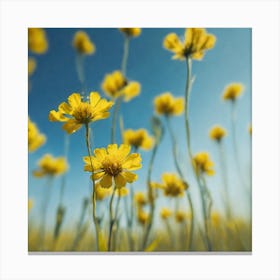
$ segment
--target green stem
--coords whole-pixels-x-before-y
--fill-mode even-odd
[[[116,129],[118,113],[119,112],[122,101],[122,97],[118,97],[116,100],[116,102],[114,108],[112,121],[111,134],[111,142],[112,144],[116,143]]]
[[[145,247],[146,247],[149,236],[151,229],[154,217],[155,204],[154,199],[155,199],[154,195],[154,191],[151,186],[151,177],[153,166],[154,161],[158,146],[158,144],[155,144],[154,148],[153,148],[151,157],[148,168],[147,183],[148,191],[148,195],[150,206],[150,213],[148,221],[146,230],[144,234],[142,247],[142,251],[144,251]]]
[[[126,75],[126,71],[128,58],[129,52],[129,44],[130,40],[128,36],[125,36],[124,45],[124,49],[122,61],[121,68],[122,73],[125,78]]]
[[[166,121],[168,130],[171,137],[172,143],[172,148],[174,161],[176,169],[178,173],[181,178],[181,180],[185,182],[185,181],[182,169],[181,169],[178,158],[178,147],[176,139],[174,132],[170,123],[170,119],[167,115],[166,117]],[[194,215],[192,199],[189,190],[186,190],[187,196],[188,201],[191,213],[191,218],[190,231],[189,240],[188,245],[189,243],[189,250],[193,249],[192,248],[193,235],[194,231],[193,229],[194,223]]]
[[[107,245],[108,251],[111,251],[112,238],[112,232],[114,224],[113,206],[113,202],[116,191],[116,186],[115,186],[112,194],[110,199],[109,208],[110,217],[109,230],[109,234],[108,241]]]
[[[226,160],[222,141],[221,139],[218,143],[219,153],[221,169],[221,174],[224,187],[224,199],[226,214],[227,219],[231,219],[232,215],[231,211],[230,198],[229,196],[228,181],[227,167]]]
[[[81,94],[84,98],[86,94],[86,87],[85,80],[84,67],[83,62],[84,64],[84,56],[81,54],[77,53],[76,58],[76,68],[78,76],[78,78],[81,84]]]
[[[93,211],[92,215],[96,233],[96,247],[98,252],[99,250],[99,233],[100,231],[99,226],[98,219],[96,215],[96,196],[95,187],[94,172],[94,168],[92,160],[90,142],[90,137],[89,124],[87,123],[85,124],[86,130],[86,143],[88,154],[90,161],[92,173],[92,195]]]

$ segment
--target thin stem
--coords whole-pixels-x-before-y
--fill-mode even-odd
[[[227,164],[224,151],[222,140],[221,139],[218,143],[219,154],[220,158],[221,171],[221,175],[224,187],[224,200],[226,213],[226,217],[229,219],[231,219],[232,215],[231,210],[230,199],[229,194],[228,183]]]
[[[124,77],[126,76],[126,71],[128,58],[129,52],[129,44],[130,40],[128,36],[125,36],[124,45],[124,49],[123,56],[122,60],[121,69],[122,72]]]
[[[154,195],[154,191],[151,186],[151,177],[154,161],[158,146],[158,144],[155,144],[154,148],[153,148],[151,157],[148,168],[147,183],[148,191],[148,195],[150,206],[150,213],[148,221],[146,230],[144,234],[142,248],[143,252],[145,248],[146,247],[151,229],[153,221],[154,215],[155,204],[154,199],[155,199]]]
[[[111,134],[111,142],[112,144],[116,143],[116,129],[118,113],[119,112],[122,101],[122,97],[118,97],[116,100],[116,102],[114,108],[112,121]]]
[[[116,191],[116,187],[115,185],[111,198],[110,197],[109,210],[110,216],[109,233],[108,241],[107,245],[108,251],[111,251],[112,237],[112,232],[114,224],[115,220],[114,222],[113,207],[113,202]]]
[[[171,245],[173,249],[175,246],[175,242],[173,234],[170,223],[167,217],[165,220],[165,222],[166,226],[169,237],[171,241]]]
[[[96,234],[96,246],[98,252],[99,250],[99,234],[100,230],[99,229],[99,225],[98,220],[96,214],[96,196],[95,187],[94,172],[94,168],[92,160],[90,144],[90,137],[89,124],[87,123],[85,124],[86,130],[86,144],[89,157],[91,166],[92,174],[92,191],[93,209],[93,214],[92,212],[93,217],[93,221],[95,226]]]
[[[42,204],[41,213],[41,225],[39,235],[39,246],[40,250],[45,250],[44,246],[45,236],[46,219],[49,202],[50,200],[52,187],[53,177],[49,176],[48,176],[46,184],[46,193],[44,197],[44,200]]]
[[[181,169],[178,158],[178,147],[176,139],[174,132],[170,123],[170,119],[167,115],[166,120],[167,126],[169,133],[171,137],[172,143],[172,148],[174,161],[176,169],[180,176],[182,181],[186,182],[185,181],[182,169]],[[190,228],[189,243],[189,250],[191,250],[192,246],[193,236],[194,216],[193,205],[191,197],[189,190],[187,190],[186,193],[187,193],[187,197],[190,208],[191,214],[191,223]]]
[[[86,94],[86,85],[85,81],[84,66],[84,56],[81,54],[77,53],[76,58],[76,71],[77,69],[78,78],[81,84],[81,93],[84,98]]]

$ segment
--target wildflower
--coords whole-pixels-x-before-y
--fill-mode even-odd
[[[141,28],[120,28],[118,29],[128,37],[138,37],[141,33]]]
[[[182,181],[176,174],[170,173],[166,173],[162,174],[162,184],[160,184],[160,188],[164,191],[164,195],[174,197],[181,196],[185,193],[184,192],[188,187],[185,182]]]
[[[172,215],[172,211],[169,209],[165,207],[163,207],[160,212],[160,214],[161,218],[165,220],[166,219],[168,218]]]
[[[175,218],[178,223],[180,223],[184,222],[187,218],[187,213],[183,212],[185,211],[179,210],[175,213]]]
[[[49,154],[45,154],[39,161],[38,163],[39,169],[34,171],[33,174],[35,177],[54,176],[60,175],[66,172],[68,168],[68,166],[65,158],[63,157],[59,157],[55,158],[51,155]]]
[[[46,142],[46,138],[44,134],[40,133],[35,123],[33,122],[28,118],[28,150],[29,152],[33,152],[37,150],[39,148]]]
[[[149,217],[149,214],[141,209],[141,211],[140,209],[137,213],[137,220],[141,225],[145,225],[148,221]]]
[[[212,34],[207,33],[205,29],[201,28],[189,28],[185,30],[185,34],[184,41],[181,41],[177,35],[178,34],[172,33],[168,34],[165,38],[163,42],[163,46],[168,50],[174,53],[173,59],[178,59],[182,60],[189,57],[196,60],[202,60],[205,51],[213,48],[216,41],[216,37]]]
[[[123,97],[126,102],[130,101],[133,98],[139,95],[141,90],[141,86],[138,82],[132,81],[127,81],[126,79],[121,72],[121,71],[118,71],[118,70],[106,75],[102,83],[102,89],[105,93],[108,96],[113,99],[115,99],[119,97]]]
[[[103,148],[98,148],[94,150],[94,156],[91,157],[87,156],[83,158],[85,163],[84,170],[87,171],[94,172],[93,180],[99,180],[101,187],[106,188],[110,188],[113,184],[113,180],[116,187],[119,188],[125,187],[126,183],[131,183],[137,180],[137,175],[131,172],[140,168],[141,168],[141,158],[139,154],[135,153],[129,154],[131,147],[125,144],[120,145],[118,149],[118,144],[109,144],[107,149]],[[92,171],[92,164],[94,169]]]
[[[250,124],[248,128],[248,131],[251,136],[252,134],[252,125]]]
[[[244,89],[244,86],[240,83],[232,83],[228,85],[225,88],[222,96],[223,100],[227,101],[228,100],[235,101],[241,94]]]
[[[222,138],[226,136],[226,130],[222,127],[217,125],[217,126],[212,127],[209,133],[209,135],[210,139],[214,140],[218,142],[219,142],[223,139]]]
[[[144,193],[142,192],[136,192],[134,196],[134,199],[137,205],[137,206],[141,207],[147,204],[147,199]]]
[[[83,102],[80,94],[76,93],[71,94],[68,98],[68,104],[65,102],[61,103],[58,108],[58,111],[52,110],[49,114],[49,121],[56,121],[65,122],[62,128],[69,134],[73,133],[80,129],[83,124],[87,125],[88,124],[95,121],[108,118],[109,114],[108,110],[113,106],[113,102],[109,102],[106,100],[101,98],[98,92],[91,92],[89,98],[89,102]]]
[[[100,184],[101,183],[96,183],[95,185],[96,199],[100,201],[106,198],[112,194],[113,190],[112,188],[102,188]]]
[[[179,115],[183,113],[184,109],[184,100],[182,97],[176,98],[171,94],[171,93],[167,92],[155,97],[154,101],[155,111],[160,115],[164,115],[168,116],[173,115]]]
[[[29,51],[31,51],[37,54],[42,54],[46,52],[48,48],[48,44],[46,36],[44,29],[40,28],[29,28],[28,31],[28,45]]]
[[[95,46],[94,44],[90,39],[86,32],[82,31],[79,31],[75,33],[73,41],[73,46],[77,51],[79,53],[85,55],[90,55],[94,53],[95,51]]]
[[[121,188],[118,188],[116,191],[116,195],[122,197],[127,196],[129,194],[129,190],[125,187]]]
[[[201,153],[197,153],[193,158],[193,164],[197,173],[197,174],[204,173],[205,173],[210,176],[213,175],[214,175],[215,171],[214,172],[213,167],[214,163],[211,160],[208,153],[206,152],[199,152]]]
[[[137,149],[140,148],[147,150],[151,149],[153,145],[153,138],[149,136],[146,130],[145,129],[141,129],[137,130],[127,129],[129,130],[124,131],[123,135],[124,143],[132,146]]]
[[[30,199],[29,197],[28,202],[28,212],[30,212],[33,207],[33,203],[34,205],[33,200],[34,199]]]
[[[28,76],[31,76],[34,72],[36,68],[36,62],[35,58],[31,57],[29,57],[28,60]]]

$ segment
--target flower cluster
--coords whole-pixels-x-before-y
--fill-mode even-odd
[[[137,82],[133,81],[127,81],[127,80],[123,75],[121,71],[116,70],[116,71],[106,75],[102,83],[102,90],[104,91],[106,95],[112,99],[117,99],[115,98],[121,97],[127,102],[129,101],[140,94],[141,89],[141,85]]]
[[[244,89],[244,86],[240,83],[232,83],[228,85],[225,88],[222,96],[223,100],[228,101],[226,100],[234,101],[240,96]]]
[[[178,59],[182,60],[189,57],[193,59],[200,60],[203,58],[205,51],[213,48],[217,39],[214,35],[207,33],[205,29],[201,28],[188,28],[185,32],[185,36],[183,41],[180,40],[176,33],[172,33],[168,34],[165,38],[163,44],[164,48],[174,53],[173,59]]]
[[[95,51],[95,46],[93,42],[90,39],[86,32],[82,31],[79,31],[75,33],[73,41],[73,46],[76,50],[79,53],[83,55],[90,55],[94,53]]]
[[[30,51],[37,54],[42,54],[46,52],[48,48],[48,43],[44,29],[40,28],[29,28],[28,31],[28,47],[29,51]]]
[[[216,141],[219,142],[223,139],[222,138],[226,136],[226,130],[222,127],[217,125],[213,127],[212,127],[209,133],[210,140],[211,139]]]
[[[210,176],[215,174],[215,172],[213,168],[214,164],[213,161],[211,161],[209,154],[206,152],[199,152],[201,153],[197,153],[193,158],[193,164],[197,174],[202,174],[204,173]]]
[[[173,115],[179,115],[183,113],[184,109],[184,100],[182,97],[176,98],[171,94],[171,93],[167,92],[155,97],[154,101],[154,105],[156,113],[160,115],[170,116]]]
[[[82,101],[82,98],[80,94],[76,93],[71,94],[68,98],[68,103],[64,102],[59,105],[58,111],[52,110],[49,114],[49,121],[56,121],[65,122],[63,128],[66,132],[70,134],[75,132],[82,127],[83,124],[88,124],[95,121],[103,119],[108,118],[110,113],[108,111],[113,105],[113,101],[108,101],[104,99],[101,99],[100,95],[96,92],[91,92],[89,97],[89,101]]]
[[[188,187],[185,182],[182,181],[176,174],[170,173],[163,173],[162,176],[162,183],[158,184],[158,188],[162,189],[165,196],[176,197],[185,195],[184,194],[184,192]]]
[[[37,127],[37,125],[28,118],[28,150],[29,152],[33,152],[37,150],[39,148],[46,142],[46,138],[44,134],[40,133],[40,132]]]
[[[127,144],[132,146],[136,149],[141,148],[144,150],[148,150],[152,148],[153,144],[153,139],[152,137],[148,135],[147,131],[145,129],[141,129],[137,130],[127,129],[129,130],[124,131],[123,136],[123,140],[124,144]]]
[[[172,214],[172,212],[169,208],[163,207],[160,212],[160,215],[163,220],[165,220],[171,216]]]

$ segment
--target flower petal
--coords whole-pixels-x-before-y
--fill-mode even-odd
[[[110,175],[106,174],[105,174],[100,181],[100,186],[104,188],[110,188],[112,185],[112,177]]]
[[[122,165],[123,169],[126,169],[130,171],[136,170],[140,168],[141,168],[141,162],[142,160],[140,155],[136,153],[132,153],[134,154],[130,154],[124,161]]]
[[[68,98],[68,101],[72,108],[73,109],[77,107],[81,102],[81,98],[80,94],[76,93],[71,94]]]
[[[91,106],[95,107],[97,105],[101,98],[98,92],[91,92],[90,95],[90,102]]]
[[[70,119],[66,117],[65,117],[62,112],[53,110],[51,110],[49,114],[49,121],[59,121],[64,122]]]
[[[78,123],[75,119],[70,119],[61,127],[69,134],[71,134],[75,132],[79,129],[81,128],[82,124]]]
[[[119,158],[121,161],[125,159],[128,155],[130,153],[131,147],[129,145],[125,144],[121,144],[118,150],[118,154]]]
[[[116,154],[118,150],[117,144],[112,144],[108,145],[107,150],[109,155],[110,154]]]
[[[121,174],[125,179],[128,183],[131,183],[137,180],[138,177],[137,174],[131,173],[133,172],[123,171]]]
[[[121,188],[125,186],[127,181],[126,180],[121,174],[118,174],[115,178],[114,176],[115,183],[117,188]]]
[[[94,174],[94,176],[91,175],[91,179],[93,179],[93,177],[95,181],[100,179],[101,178],[105,175],[105,172],[101,171],[103,172],[98,172]]]
[[[107,154],[106,149],[104,148],[97,148],[94,150],[94,154],[96,158],[96,160],[100,161],[104,160],[104,159]]]
[[[72,109],[70,105],[65,102],[64,102],[60,104],[58,108],[60,113],[71,115],[72,111]]]

